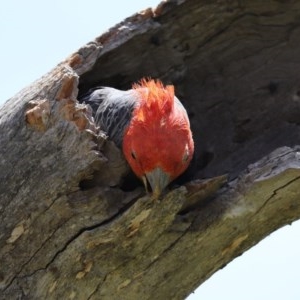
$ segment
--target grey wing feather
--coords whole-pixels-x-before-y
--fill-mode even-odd
[[[102,87],[104,88],[95,89],[83,97],[81,100],[91,106],[93,111],[96,124],[108,135],[109,139],[113,140],[118,147],[121,147],[123,138],[124,131],[130,121],[132,114],[133,109],[134,109],[138,102],[138,97],[137,92],[133,90],[123,91],[112,88],[106,87]]]

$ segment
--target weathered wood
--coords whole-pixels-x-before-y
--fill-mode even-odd
[[[182,299],[220,268],[280,227],[300,218],[299,182],[300,178],[300,94],[300,75],[298,71],[300,46],[300,1],[205,1],[187,0],[163,2],[155,11],[147,10],[128,19],[76,52],[54,69],[5,103],[0,109],[0,299]],[[138,186],[127,187],[128,181],[122,184],[128,170],[121,153],[94,124],[90,109],[77,101],[78,93],[82,94],[95,85],[106,85],[127,89],[132,82],[144,76],[158,77],[175,85],[178,97],[183,101],[189,113],[195,140],[198,160],[193,181],[171,190],[159,201],[155,201]]]

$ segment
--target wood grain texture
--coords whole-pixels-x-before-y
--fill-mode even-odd
[[[298,71],[300,47],[300,1],[213,1],[165,1],[155,10],[147,10],[124,21],[82,48],[41,78],[7,101],[0,110],[0,299],[183,299],[215,272],[281,226],[289,224],[300,217],[299,183],[300,177],[300,75]],[[160,201],[154,201],[137,185],[129,186],[128,168],[121,153],[94,124],[91,109],[76,99],[93,86],[104,85],[125,89],[143,76],[157,77],[175,85],[176,93],[188,111],[195,140],[197,158],[192,181],[172,188]]]

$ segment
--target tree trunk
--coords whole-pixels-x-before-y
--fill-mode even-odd
[[[0,109],[0,216],[0,299],[183,299],[216,271],[283,225],[300,218],[300,132],[299,128],[300,112],[300,1],[229,1],[180,0],[164,2],[153,11],[147,10],[126,20],[79,50],[47,74],[6,102]],[[171,189],[160,201],[155,201],[139,187],[120,186],[121,177],[126,174],[127,166],[120,152],[94,124],[90,108],[77,101],[78,96],[97,84],[126,89],[135,81],[146,75],[175,85],[176,93],[186,107],[190,117],[197,153],[196,172],[192,181]]]

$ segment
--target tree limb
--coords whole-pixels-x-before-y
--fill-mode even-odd
[[[91,43],[83,47],[47,74],[6,102],[0,109],[0,214],[1,218],[0,229],[0,299],[182,299],[214,273],[275,230],[300,218],[299,185],[300,175],[299,126],[300,112],[298,56],[300,46],[299,24],[300,4],[296,1],[186,1],[164,1],[155,11],[147,10],[124,21]],[[197,152],[196,172],[192,181],[171,189],[160,201],[155,201],[138,186],[129,187],[120,183],[129,170],[121,153],[94,124],[90,108],[76,99],[95,85],[107,85],[127,89],[132,82],[149,75],[173,83],[190,116]]]

